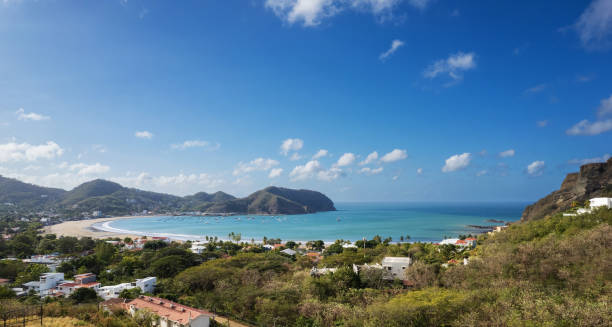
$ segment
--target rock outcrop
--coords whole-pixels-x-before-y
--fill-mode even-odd
[[[522,215],[521,221],[540,219],[553,214],[564,211],[570,208],[574,202],[581,204],[590,199],[596,197],[608,197],[612,196],[612,157],[606,163],[594,163],[581,166],[580,171],[576,173],[571,173],[567,175],[559,190],[555,191],[531,205],[527,206]]]

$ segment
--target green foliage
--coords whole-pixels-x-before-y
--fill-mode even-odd
[[[97,294],[94,289],[82,287],[84,288],[79,288],[74,291],[70,296],[70,299],[74,301],[76,303],[82,303],[93,302],[97,300]]]
[[[141,295],[142,293],[142,291],[139,286],[134,288],[130,289],[125,289],[120,292],[119,297],[119,298],[128,299],[134,299]]]
[[[39,280],[40,275],[44,273],[49,272],[49,269],[45,265],[37,264],[31,264],[26,266],[24,270],[20,272],[14,282],[19,285],[32,281],[36,281]]]

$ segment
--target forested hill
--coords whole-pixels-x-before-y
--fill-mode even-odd
[[[612,157],[604,163],[596,163],[586,164],[581,167],[579,172],[568,174],[561,185],[560,189],[555,191],[526,208],[523,213],[521,220],[526,221],[542,218],[568,209],[574,204],[582,205],[591,198],[598,197],[612,197]]]
[[[0,176],[0,207],[2,211],[31,211],[47,210],[69,215],[76,215],[86,212],[101,211],[103,215],[126,215],[141,212],[145,210],[153,212],[178,212],[199,211],[208,213],[261,214],[299,214],[335,210],[333,202],[320,192],[305,190],[296,190],[274,187],[270,187],[256,192],[245,198],[240,199],[223,192],[210,193],[200,192],[193,195],[182,197],[124,187],[117,183],[99,179],[84,183],[69,191],[60,189],[43,187]]]

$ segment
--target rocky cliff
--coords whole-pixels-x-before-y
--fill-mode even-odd
[[[527,206],[522,215],[522,221],[539,219],[555,213],[567,210],[575,202],[582,204],[591,198],[605,196],[609,197],[612,196],[612,158],[604,163],[594,163],[581,166],[580,171],[576,173],[571,173],[567,175],[559,190],[555,191],[531,205]]]

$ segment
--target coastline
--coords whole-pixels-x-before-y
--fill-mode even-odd
[[[90,237],[96,239],[114,238],[116,237],[123,238],[127,237],[134,238],[142,236],[132,233],[127,233],[108,231],[94,227],[94,225],[121,219],[127,219],[150,218],[155,216],[147,215],[149,216],[123,216],[82,220],[72,221],[68,221],[57,224],[44,227],[44,234],[55,234],[59,237],[62,236],[85,237]]]

